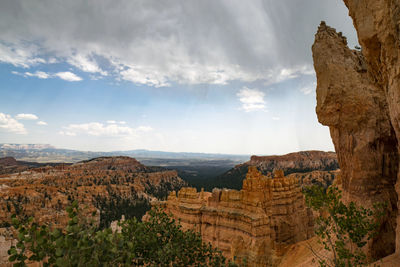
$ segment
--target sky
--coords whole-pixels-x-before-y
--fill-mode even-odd
[[[312,63],[311,46],[321,19],[347,36],[350,48],[357,44],[357,37],[347,10],[341,0],[249,0],[155,1],[109,0],[68,1],[62,0],[2,0],[0,7],[0,143],[20,143],[49,144],[62,148],[97,151],[144,149],[177,152],[195,152],[270,155],[311,149],[332,151],[333,147],[328,128],[319,124],[315,113],[316,99],[316,78]]]

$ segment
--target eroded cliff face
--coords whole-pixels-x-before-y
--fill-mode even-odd
[[[249,166],[256,166],[258,170],[260,170],[262,174],[270,176],[275,169],[283,170],[286,175],[293,173],[307,173],[313,171],[319,171],[330,172],[339,169],[339,166],[335,152],[313,151],[300,151],[283,155],[261,156],[251,156],[251,159],[245,163],[239,164],[225,173],[214,178],[210,181],[210,185],[207,189],[211,191],[213,187],[226,187],[239,190],[241,189],[243,180],[244,180]]]
[[[194,229],[201,233],[203,240],[210,243],[221,250],[226,257],[240,263],[246,260],[248,266],[275,266],[291,244],[310,238],[313,234],[313,220],[311,211],[305,207],[304,198],[298,182],[295,178],[284,177],[282,171],[275,174],[275,178],[267,178],[257,171],[256,167],[249,167],[249,171],[244,181],[242,191],[213,189],[213,192],[197,192],[195,188],[183,188],[178,193],[172,192],[167,201],[157,204],[163,206],[167,213],[171,213],[175,218],[179,220],[184,229]]]
[[[301,188],[306,188],[315,185],[321,186],[325,188],[327,188],[331,185],[332,185],[334,181],[340,179],[340,170],[337,170],[333,171],[314,171],[303,173],[292,173],[286,176],[289,178],[293,177],[299,181]]]
[[[126,157],[103,157],[67,166],[63,166],[36,168],[24,172],[0,176],[0,227],[10,225],[11,214],[33,216],[38,223],[46,223],[50,222],[64,226],[68,219],[65,209],[74,198],[83,206],[89,206],[88,215],[92,211],[99,211],[102,226],[107,226],[110,221],[121,218],[121,213],[130,216],[128,212],[137,212],[140,218],[149,207],[149,200],[166,197],[170,191],[179,189],[187,184],[178,176],[177,171],[165,170],[158,170],[154,171],[132,158]]]
[[[371,81],[382,91],[387,103],[389,114],[391,124],[396,134],[397,140],[400,140],[400,57],[400,4],[398,0],[367,0],[363,1],[349,0],[344,0],[345,3],[349,10],[349,15],[352,17],[354,25],[357,31],[359,42],[363,48],[363,52],[367,67],[367,72]],[[400,214],[397,215],[397,238],[396,251],[400,254]],[[400,194],[400,177],[398,173],[396,188],[398,197]],[[399,150],[399,145],[397,144]]]
[[[315,69],[317,76],[317,104],[316,111],[320,122],[330,127],[330,131],[340,165],[344,199],[348,201],[354,201],[360,204],[369,206],[378,201],[384,201],[389,204],[387,216],[377,238],[370,242],[367,254],[373,258],[378,259],[395,251],[397,204],[398,199],[395,189],[398,172],[399,159],[398,152],[398,142],[400,134],[398,114],[400,98],[400,90],[398,81],[399,67],[397,55],[399,51],[398,44],[399,32],[393,23],[398,22],[398,1],[383,0],[355,1],[349,0],[345,2],[349,9],[358,33],[362,51],[348,49],[346,38],[322,22],[318,29],[312,49]],[[396,232],[399,240],[400,231]]]
[[[166,197],[170,191],[179,189],[187,184],[178,176],[177,171],[156,169],[143,165],[134,158],[126,157],[101,157],[67,166],[61,165],[50,167],[35,168],[19,173],[14,173],[0,176],[0,266],[5,263],[7,251],[14,240],[11,234],[6,235],[2,233],[10,233],[11,214],[16,214],[20,216],[31,216],[40,224],[51,224],[57,227],[64,227],[69,219],[65,209],[73,199],[78,200],[82,213],[89,217],[92,212],[96,212],[95,220],[99,222],[101,227],[108,226],[109,222],[120,218],[123,213],[129,218],[134,216],[141,217],[150,207],[149,201]]]

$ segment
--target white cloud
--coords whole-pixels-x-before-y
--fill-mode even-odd
[[[272,116],[272,120],[278,121],[279,119],[280,121],[280,117],[275,117],[277,116],[273,117]]]
[[[37,120],[38,118],[39,117],[34,114],[30,114],[20,113],[22,114],[17,114],[15,118],[18,120]]]
[[[71,72],[67,71],[65,72],[60,72],[53,74],[56,76],[64,80],[73,82],[76,81],[81,81],[82,79],[82,78]]]
[[[36,77],[42,79],[47,79],[51,77],[52,76],[47,73],[42,71],[36,71],[35,73],[25,72],[25,75],[29,76],[33,77],[31,76]]]
[[[67,59],[67,62],[85,72],[94,73],[99,73],[104,76],[106,76],[108,72],[103,71],[98,65],[95,60],[91,59],[90,56],[86,56],[81,54],[76,54]]]
[[[8,114],[0,113],[0,128],[4,129],[7,131],[12,132],[18,134],[27,134],[27,132],[23,124],[19,122],[13,118],[9,115]]]
[[[23,73],[15,71],[13,71],[10,73],[17,75],[19,75],[25,77],[36,77],[40,79],[56,78],[54,77],[56,77],[64,80],[73,82],[76,81],[80,81],[83,79],[82,78],[73,73],[68,71],[64,72],[59,72],[54,74],[48,73],[41,71],[37,71],[33,73],[29,72],[25,72]]]
[[[132,67],[124,70],[120,72],[120,75],[123,80],[130,81],[134,83],[157,87],[161,87],[170,86],[170,83],[167,82],[167,78],[165,74],[158,72],[160,71],[144,68],[138,68]]]
[[[6,44],[0,39],[0,62],[9,63],[16,67],[21,67],[26,68],[42,63],[47,62],[43,58],[37,57],[38,47],[32,44],[27,45],[26,42],[22,45],[14,43],[15,44]]]
[[[130,81],[134,83],[157,87],[166,87],[171,86],[171,82],[176,82],[180,84],[208,84],[225,85],[234,80],[240,80],[245,82],[249,82],[266,79],[270,80],[275,75],[271,74],[268,75],[264,74],[272,71],[258,71],[254,72],[246,70],[236,64],[232,64],[222,65],[218,64],[214,65],[212,63],[206,64],[179,62],[170,62],[167,67],[161,69],[157,66],[145,65],[137,66],[122,65],[122,69],[119,73],[122,80]]]
[[[59,132],[59,134],[66,135],[75,136],[79,134],[94,136],[117,137],[130,137],[128,136],[134,137],[143,132],[149,132],[153,130],[153,128],[149,126],[140,126],[136,128],[131,128],[133,127],[118,125],[121,123],[116,121],[111,120],[106,122],[109,124],[98,123],[100,122],[94,122],[79,124],[71,124],[62,128],[65,130]],[[115,121],[117,123],[111,123]]]
[[[115,78],[155,87],[169,86],[175,83],[184,84],[225,84],[236,80],[245,82],[259,80],[269,84],[309,73],[304,67],[312,65],[310,48],[317,24],[324,18],[340,27],[348,37],[350,43],[357,38],[343,2],[335,1],[310,0],[300,6],[294,5],[291,0],[273,1],[216,1],[200,1],[194,5],[192,1],[174,1],[167,4],[153,0],[141,1],[121,0],[120,4],[112,5],[103,0],[83,4],[79,1],[58,3],[50,0],[32,1],[15,0],[10,3],[0,2],[0,25],[8,25],[0,28],[0,61],[26,68],[39,64],[66,63],[82,71],[90,73],[95,80],[102,75],[109,75]]]
[[[308,95],[312,93],[313,92],[315,92],[316,88],[316,82],[314,82],[306,86],[300,88],[300,90],[304,95]]]
[[[17,75],[19,75],[25,77],[36,77],[40,79],[47,79],[52,77],[52,75],[48,73],[41,71],[37,71],[34,73],[28,72],[20,73],[22,72],[13,71],[10,73]]]
[[[48,125],[46,122],[42,121],[38,121],[37,124],[38,125],[44,126]]]
[[[119,136],[134,135],[136,131],[132,128],[125,126],[120,126],[116,124],[111,124],[105,125],[101,123],[97,122],[90,122],[92,123],[76,124],[71,124],[63,128],[66,130],[71,133],[78,134],[85,134],[95,136]]]
[[[76,136],[76,133],[67,131],[59,131],[60,136],[61,135],[72,136]]]
[[[139,126],[137,129],[137,131],[146,132],[152,131],[153,129],[152,127],[148,126]]]
[[[257,89],[250,89],[246,87],[244,87],[236,94],[242,104],[242,109],[247,112],[255,111],[260,110],[265,110],[265,99],[264,101],[265,94]]]
[[[58,63],[59,61],[54,57],[52,57],[48,59],[47,63],[52,64]]]
[[[107,124],[119,124],[123,125],[127,123],[124,121],[109,120],[105,122],[109,123]]]
[[[277,83],[292,79],[297,78],[304,75],[315,75],[315,71],[311,65],[303,65],[299,66],[293,67],[288,68],[282,67],[275,68],[270,70],[266,76],[267,77],[268,77],[264,83],[266,86]]]

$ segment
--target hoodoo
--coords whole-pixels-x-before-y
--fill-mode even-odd
[[[250,167],[244,181],[242,190],[215,189],[211,192],[197,192],[195,188],[182,188],[178,193],[172,192],[166,201],[157,204],[163,206],[166,212],[172,214],[182,225],[186,229],[194,229],[200,232],[204,241],[210,243],[223,251],[224,255],[238,262],[247,262],[248,266],[274,266],[278,263],[281,256],[285,253],[288,246],[311,237],[313,233],[313,224],[312,213],[305,205],[304,198],[297,180],[293,178],[284,177],[282,171],[276,171],[273,178],[264,177],[255,167]]]
[[[378,259],[395,252],[397,239],[397,252],[400,253],[400,218],[398,212],[398,196],[400,189],[398,174],[399,164],[400,112],[400,48],[400,5],[398,1],[386,0],[368,0],[362,1],[344,0],[357,32],[361,50],[353,50],[348,48],[346,38],[322,22],[315,37],[315,41],[312,49],[315,69],[317,76],[317,113],[319,121],[323,124],[329,126],[331,135],[337,154],[340,167],[344,197],[346,201],[354,201],[360,204],[369,205],[378,201],[388,202],[388,214],[378,236],[368,244],[368,254],[373,258]]]

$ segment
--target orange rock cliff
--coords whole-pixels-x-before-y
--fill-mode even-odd
[[[214,189],[212,193],[203,191],[199,192],[194,188],[184,187],[177,193],[172,191],[166,201],[154,204],[161,205],[167,213],[171,213],[175,218],[179,220],[184,229],[193,229],[201,233],[203,240],[210,243],[221,250],[225,256],[238,262],[247,262],[248,266],[274,266],[278,264],[280,258],[286,251],[288,245],[310,238],[313,234],[313,223],[312,214],[305,204],[298,181],[294,178],[283,177],[283,171],[276,171],[274,179],[263,176],[255,167],[250,167],[241,190]]]
[[[341,171],[344,199],[369,206],[378,201],[388,202],[388,214],[378,236],[368,244],[368,255],[375,259],[378,259],[395,252],[400,255],[400,226],[399,203],[400,185],[399,172],[400,104],[400,2],[396,0],[344,0],[357,32],[361,50],[352,50],[348,48],[346,38],[322,22],[318,29],[312,49],[315,69],[317,76],[317,105],[316,110],[320,123],[329,126],[332,139],[336,150]]]

